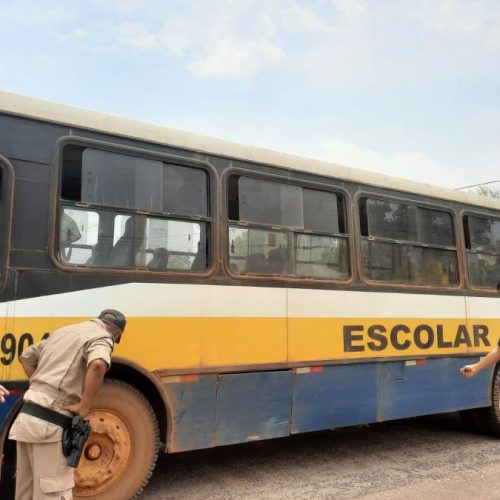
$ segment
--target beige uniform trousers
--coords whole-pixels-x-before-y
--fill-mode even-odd
[[[74,485],[74,468],[67,466],[66,459],[63,454],[61,442],[41,443],[27,443],[17,441],[17,448],[16,500],[43,500],[47,499],[72,500],[72,489]]]

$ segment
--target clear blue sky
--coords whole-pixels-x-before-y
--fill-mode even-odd
[[[500,0],[65,0],[0,0],[0,89],[11,91],[235,141],[452,187],[500,179]]]

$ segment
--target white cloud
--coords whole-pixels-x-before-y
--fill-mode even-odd
[[[284,11],[282,14],[280,23],[282,23],[289,28],[292,27],[297,32],[306,31],[317,33],[326,32],[324,33],[333,32],[333,26],[323,20],[319,13],[313,11],[313,10],[300,6],[293,1]]]
[[[81,28],[77,28],[70,33],[70,36],[73,38],[85,38],[87,35],[88,37],[88,33],[85,29]]]
[[[263,69],[278,64],[284,55],[276,40],[276,25],[272,15],[265,8],[260,12],[254,10],[254,2],[233,2],[229,0],[221,0],[212,4],[209,12],[198,8],[191,8],[188,16],[184,13],[169,17],[164,24],[162,39],[163,46],[171,54],[184,59],[188,67],[195,76],[216,78],[227,77],[248,77],[256,74]]]
[[[316,89],[339,90],[386,88],[401,88],[406,84],[413,86],[418,79],[423,86],[447,79],[450,74],[472,73],[476,75],[491,70],[491,65],[483,53],[485,46],[495,49],[500,47],[500,2],[496,0],[402,0],[397,2],[358,0],[321,0],[306,2],[299,0],[216,0],[205,1],[194,0],[94,0],[122,19],[114,33],[119,43],[145,50],[164,49],[169,55],[177,57],[195,76],[202,78],[249,78],[271,68],[279,67],[307,78]]]
[[[188,66],[196,76],[203,77],[213,77],[217,78],[226,77],[248,77],[254,75],[267,66],[271,66],[280,61],[283,55],[281,50],[268,41],[265,40],[261,41],[253,41],[223,44],[213,48],[203,57],[194,59]]]
[[[159,42],[158,38],[155,34],[148,32],[142,24],[130,23],[121,23],[115,30],[118,39],[121,43],[132,46],[139,49],[151,49],[159,47]]]
[[[81,39],[85,38],[89,35],[88,31],[82,28],[75,28],[74,30],[68,33],[64,33],[55,35],[59,40],[65,41],[73,39]]]
[[[365,0],[331,0],[336,10],[343,13],[348,14],[357,14],[362,13],[365,9]]]
[[[464,2],[458,2],[454,0],[420,0],[413,3],[413,7],[410,12],[424,24],[438,32],[445,34],[458,33],[468,33],[479,30],[487,19],[486,15],[490,10],[487,4],[491,2],[478,1]]]
[[[450,177],[450,172],[433,160],[417,152],[402,152],[391,154],[384,154],[372,149],[361,147],[355,144],[336,139],[322,142],[321,151],[317,156],[318,159],[344,165],[377,172],[392,176],[449,187],[453,187],[457,180]]]
[[[264,4],[257,0],[212,0],[208,9],[206,3],[188,0],[178,3],[173,3],[157,1],[147,5],[144,10],[157,21],[163,19],[161,31],[151,28],[153,22],[146,26],[133,23],[121,24],[116,31],[118,39],[123,44],[132,45],[147,49],[156,49],[160,45],[169,53],[185,61],[186,65],[195,76],[209,78],[241,77],[246,78],[257,74],[263,70],[280,64],[286,58],[286,37],[301,33],[319,34],[333,32],[333,27],[322,19],[321,12],[305,7],[295,0],[270,0]],[[132,11],[136,12],[137,2],[129,0],[121,10],[126,13]]]
[[[45,9],[37,6],[24,5],[22,6],[0,8],[0,21],[7,21],[22,24],[38,24],[57,23],[68,20],[74,14],[69,10],[63,7],[60,7],[52,9]]]
[[[467,1],[457,0],[413,0],[409,5],[411,15],[427,28],[439,35],[449,38],[474,38],[489,45],[500,46],[500,5],[498,0],[471,0]]]
[[[444,161],[438,161],[418,152],[402,152],[384,153],[349,142],[337,139],[322,141],[320,151],[315,157],[321,160],[401,178],[454,189],[469,185],[487,182],[499,179],[498,170],[498,152],[489,154],[483,154],[473,150],[471,158],[459,152],[457,158],[452,158],[449,154]]]
[[[101,5],[114,11],[122,11],[128,13],[137,11],[148,7],[155,2],[152,0],[148,0],[147,4],[143,0],[94,0],[96,3]]]
[[[420,89],[455,83],[472,75],[475,79],[483,75],[491,78],[492,72],[498,74],[498,67],[492,67],[493,57],[500,47],[500,2],[496,0],[403,0],[396,2],[349,2],[345,0],[331,0],[336,12],[333,21],[333,30],[323,35],[315,44],[304,44],[304,49],[294,55],[294,69],[310,78],[311,85],[320,89],[347,91],[355,90],[372,92],[376,89],[393,89],[397,92],[415,87],[418,81]]]

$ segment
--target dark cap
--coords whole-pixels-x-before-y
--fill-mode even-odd
[[[113,309],[105,309],[99,314],[98,318],[104,322],[118,326],[122,331],[125,329],[126,323],[126,318],[123,313],[117,310]]]

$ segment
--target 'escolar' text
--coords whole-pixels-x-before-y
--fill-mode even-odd
[[[380,325],[371,325],[367,329],[362,325],[344,325],[343,332],[344,352],[383,351],[389,347],[403,351],[408,349],[412,346],[422,349],[429,349],[433,347],[445,349],[463,346],[471,347],[490,346],[488,338],[488,327],[484,325],[473,325],[469,330],[465,324],[461,324],[452,332],[447,332],[445,341],[445,333],[444,326],[439,324],[434,327],[426,324],[421,324],[413,328],[403,324],[399,324],[390,328]]]

